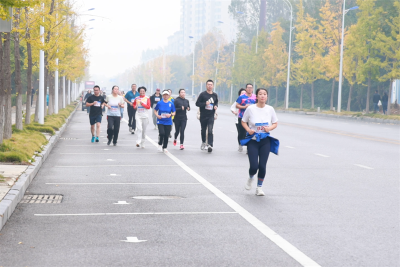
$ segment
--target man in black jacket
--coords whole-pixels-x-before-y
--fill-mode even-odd
[[[162,98],[161,93],[160,95],[160,90],[161,89],[157,88],[155,94],[154,94],[150,97],[151,107],[153,110],[152,115],[153,123],[155,127],[154,129],[157,129],[157,118],[154,112],[154,108],[157,104]]]
[[[201,149],[204,150],[207,146],[208,152],[212,152],[213,148],[213,136],[214,116],[216,111],[218,107],[218,95],[213,92],[214,83],[211,79],[206,82],[206,91],[202,92],[199,96],[196,102],[196,106],[200,107],[200,112],[201,134],[202,142]],[[206,144],[206,132],[208,129],[208,144]]]
[[[380,95],[379,95],[377,90],[376,90],[374,95],[373,96],[373,102],[374,112],[375,114],[378,110],[379,112],[379,108],[378,104],[381,99]]]

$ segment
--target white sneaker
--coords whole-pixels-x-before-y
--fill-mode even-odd
[[[206,143],[202,143],[201,146],[201,150],[204,150],[206,147]]]
[[[165,147],[163,150],[164,153],[168,153],[168,151]]]
[[[262,189],[261,187],[257,187],[256,190],[256,195],[259,196],[265,196],[265,194]]]
[[[247,182],[245,186],[246,191],[247,190],[250,190],[252,186],[252,184],[254,180],[254,178],[248,178]]]
[[[132,127],[129,127],[129,132],[132,132]]]
[[[161,145],[159,145],[158,148],[158,152],[163,152],[163,149]]]
[[[208,146],[208,152],[211,153],[213,149],[213,147],[209,145]]]
[[[239,145],[238,151],[241,152],[243,151],[243,146]]]
[[[144,145],[145,141],[143,139],[141,142],[141,148],[145,148],[145,143]]]

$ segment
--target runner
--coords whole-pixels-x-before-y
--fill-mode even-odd
[[[92,137],[91,141],[92,143],[97,142],[99,142],[100,129],[102,118],[102,109],[104,106],[105,102],[104,98],[100,94],[100,87],[96,84],[93,89],[94,93],[94,95],[89,96],[86,101],[86,105],[87,107],[91,107],[90,110],[89,116],[91,128]],[[96,131],[95,128],[95,124],[96,126]]]
[[[160,101],[162,97],[160,93],[160,89],[158,88],[157,87],[155,94],[154,93],[151,97],[150,96],[151,106],[153,110],[152,115],[153,123],[155,128],[153,129],[157,129],[157,118],[154,112],[154,108],[159,101]]]
[[[248,156],[250,164],[249,173],[249,177],[245,186],[246,190],[250,190],[256,173],[258,172],[258,181],[256,191],[256,196],[263,196],[265,195],[262,189],[262,185],[266,174],[266,167],[270,151],[278,155],[279,144],[278,140],[270,136],[270,132],[277,127],[278,118],[277,117],[274,109],[272,106],[266,105],[268,96],[268,90],[259,87],[256,92],[257,103],[247,108],[241,121],[242,125],[247,132],[245,139],[241,140],[241,145],[247,145],[248,151]]]
[[[167,89],[170,95],[169,102],[170,100],[173,104],[175,100],[172,96],[172,91],[171,89]],[[172,124],[171,129],[171,131],[169,137],[170,138],[172,137],[172,133],[174,130],[174,124]],[[172,120],[174,120],[174,116],[172,116]]]
[[[239,152],[241,147],[240,143],[240,130],[239,126],[238,117],[239,109],[235,106],[237,105],[236,100],[232,105],[230,109],[231,111],[235,116],[235,124],[237,129],[238,135]],[[244,88],[241,88],[238,92],[238,95],[239,97],[247,92],[245,90]]]
[[[211,79],[206,82],[206,91],[202,92],[199,96],[196,102],[196,106],[200,107],[200,114],[201,134],[202,142],[201,149],[204,150],[207,146],[208,152],[212,152],[213,148],[213,136],[214,116],[216,111],[218,107],[218,95],[213,92],[214,83]],[[208,144],[206,144],[206,129],[208,132]]]
[[[171,117],[175,114],[175,107],[173,103],[169,99],[170,95],[167,89],[162,92],[163,100],[157,103],[154,109],[154,113],[156,114],[159,133],[159,141],[158,152],[167,152],[168,140],[171,130],[172,121]]]
[[[243,128],[241,123],[243,115],[247,107],[254,104],[256,101],[256,97],[253,93],[253,85],[249,83],[247,84],[246,85],[246,94],[239,96],[239,97],[236,101],[236,106],[239,110],[238,118],[239,136],[239,140],[241,140],[245,138],[246,134],[246,130]],[[238,151],[241,152],[243,151],[243,146],[239,145],[239,147]]]
[[[112,94],[107,96],[106,100],[108,109],[107,112],[108,130],[107,128],[108,140],[107,145],[110,145],[112,140],[113,141],[113,145],[116,146],[118,138],[119,131],[121,118],[121,106],[123,109],[124,105],[124,101],[122,97],[123,96],[118,95],[119,90],[119,86],[113,86],[112,89]]]
[[[131,91],[127,92],[127,93],[124,98],[124,101],[129,104],[128,105],[127,109],[128,111],[128,119],[129,133],[130,131],[133,135],[135,133],[136,125],[136,117],[135,119],[136,110],[132,107],[135,98],[139,96],[139,94],[136,90],[136,84],[132,84],[131,87]]]
[[[184,150],[183,142],[184,144],[184,132],[186,127],[187,121],[187,116],[186,112],[190,110],[190,106],[189,101],[185,98],[186,92],[185,94],[185,89],[180,89],[179,91],[179,95],[180,96],[175,99],[174,103],[176,110],[176,114],[174,118],[175,130],[173,145],[176,146],[177,140],[176,140],[179,134],[180,134],[180,150]]]
[[[140,96],[136,97],[133,103],[133,107],[136,111],[137,109],[136,115],[137,135],[137,139],[136,146],[144,148],[145,139],[147,126],[149,124],[148,111],[149,110],[151,105],[150,102],[150,98],[145,96],[147,89],[143,86],[139,87],[138,91],[140,95]]]

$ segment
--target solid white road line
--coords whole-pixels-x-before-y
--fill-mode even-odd
[[[372,171],[373,168],[363,165],[358,164],[354,164],[354,165],[362,168],[371,169]]]
[[[331,157],[326,155],[315,153],[315,155],[322,157],[327,157],[325,158],[329,157]]]
[[[202,183],[46,183],[44,184],[51,185],[199,185]]]
[[[290,146],[284,146],[287,148],[294,149],[294,147]]]
[[[181,161],[170,153],[165,153],[168,157],[175,161],[175,162],[204,186],[229,206],[269,239],[289,255],[303,266],[315,266],[321,266],[307,256],[298,249],[283,238],[249,212],[242,207],[237,203],[222,192],[201,176],[194,171]],[[149,136],[145,136],[147,140],[154,145],[157,146],[158,144],[153,141]]]
[[[136,155],[141,154],[139,155],[148,154],[161,154],[159,153],[153,152],[155,153],[60,153],[60,155]]]
[[[54,166],[54,168],[88,168],[88,167],[92,168],[105,167],[180,167],[177,165],[88,165],[86,166]]]
[[[71,214],[34,214],[34,216],[43,217],[52,217],[71,216],[105,216],[126,215],[193,215],[214,214],[237,214],[237,212],[151,212],[145,213],[146,212],[142,213],[91,213]]]

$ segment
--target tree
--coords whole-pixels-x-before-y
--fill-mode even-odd
[[[14,27],[13,31],[14,37],[14,55],[15,63],[14,61],[15,67],[15,76],[16,95],[17,93],[16,100],[16,127],[19,131],[23,129],[22,112],[22,88],[21,73],[20,50],[20,33],[21,29],[19,27],[20,23],[21,9],[16,7],[14,17]]]
[[[377,37],[374,44],[380,50],[383,57],[383,62],[381,62],[381,68],[387,72],[378,79],[381,81],[385,81],[390,80],[390,85],[388,93],[389,98],[388,101],[388,107],[387,114],[390,115],[391,97],[391,92],[394,80],[400,77],[400,2],[394,2],[394,9],[396,12],[393,17],[389,17],[389,18],[385,20],[390,29],[389,33],[385,34],[382,30],[377,33]]]
[[[275,29],[271,33],[271,43],[264,52],[262,58],[266,63],[266,67],[264,68],[264,72],[261,78],[262,84],[267,86],[276,88],[275,98],[276,96],[275,105],[276,107],[278,104],[278,88],[286,79],[288,54],[286,50],[286,44],[282,37],[284,31],[279,22],[273,24]]]

